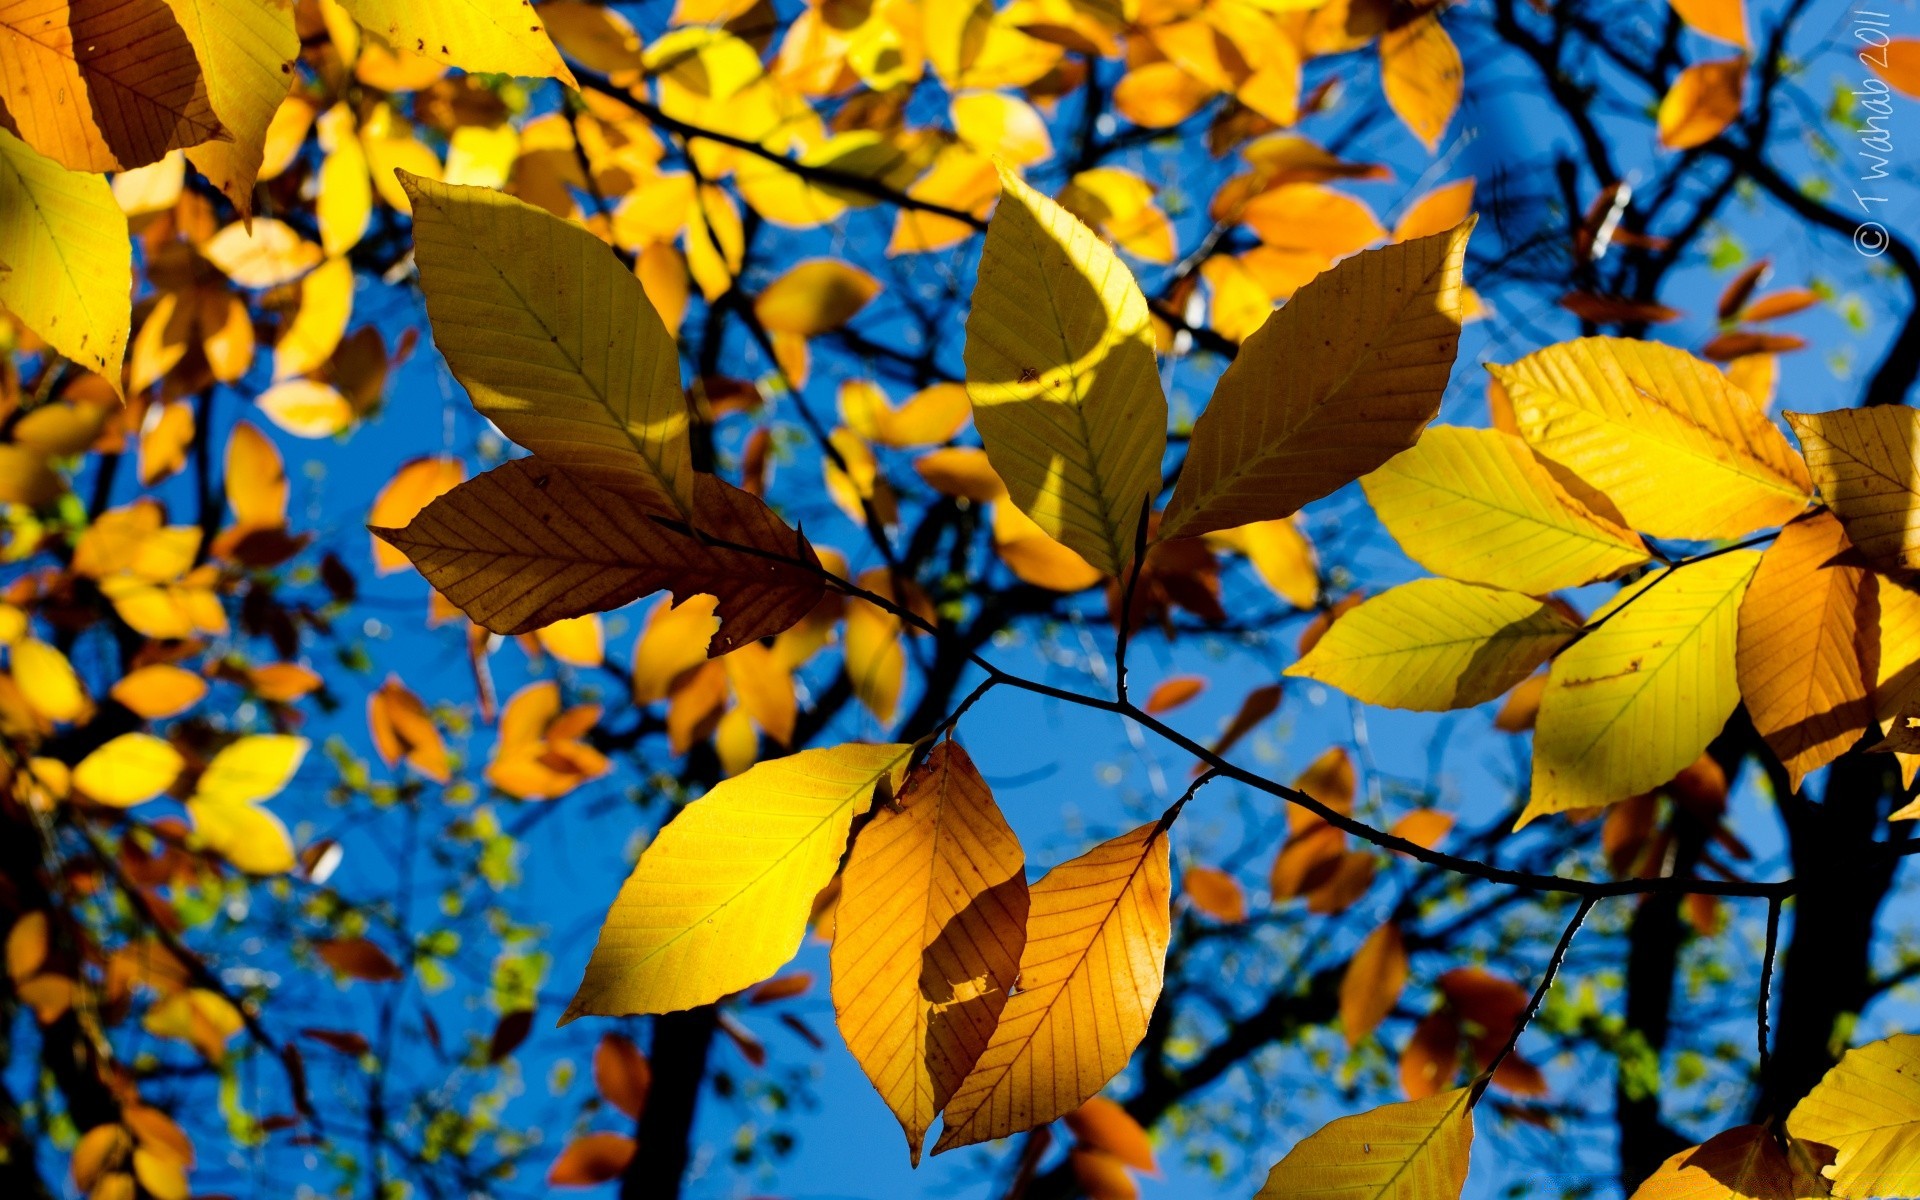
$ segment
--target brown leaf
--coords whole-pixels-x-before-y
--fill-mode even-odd
[[[595,1086],[603,1098],[630,1117],[637,1120],[644,1110],[651,1081],[651,1070],[647,1058],[630,1039],[620,1033],[606,1033],[595,1050],[592,1069]]]
[[[403,971],[380,947],[363,937],[324,940],[316,943],[315,948],[321,959],[337,972],[355,979],[374,982],[395,981],[403,978]]]
[[[665,505],[642,494],[594,484],[537,458],[516,459],[456,487],[427,505],[404,530],[372,530],[408,555],[430,582],[477,623],[497,633],[516,634],[591,612],[607,611],[665,587],[680,598],[699,593],[717,596],[722,622],[708,648],[711,656],[780,632],[807,615],[824,591],[812,547],[756,497],[709,475],[696,476],[693,532]]]
[[[547,1183],[553,1186],[591,1186],[607,1182],[619,1177],[636,1152],[637,1145],[631,1137],[606,1132],[597,1132],[583,1135],[573,1140],[555,1161],[549,1172]]]
[[[491,1037],[488,1053],[488,1063],[498,1063],[513,1053],[527,1038],[531,1030],[534,1013],[533,1009],[519,1009],[504,1014],[498,1021]]]

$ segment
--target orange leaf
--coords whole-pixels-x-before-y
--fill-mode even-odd
[[[613,1133],[598,1132],[583,1135],[572,1141],[555,1161],[549,1172],[547,1183],[553,1186],[591,1186],[607,1182],[620,1177],[638,1148],[633,1138]]]

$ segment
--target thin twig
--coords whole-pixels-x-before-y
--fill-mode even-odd
[[[1574,915],[1561,936],[1550,958],[1542,978],[1525,1009],[1516,1022],[1505,1043],[1470,1087],[1468,1103],[1470,1108],[1478,1103],[1502,1062],[1512,1054],[1523,1032],[1536,1015],[1562,964],[1576,934],[1598,898],[1589,896],[1582,899]]]

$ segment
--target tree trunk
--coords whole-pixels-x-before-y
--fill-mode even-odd
[[[717,1010],[711,1005],[655,1017],[648,1056],[653,1076],[645,1108],[637,1125],[637,1151],[622,1177],[620,1200],[678,1200],[691,1155],[692,1133],[710,1048],[717,1028]]]

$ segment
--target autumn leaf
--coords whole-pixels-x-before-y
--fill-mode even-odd
[[[1763,1125],[1742,1125],[1672,1155],[1642,1183],[1629,1200],[1817,1200],[1830,1194],[1827,1183],[1783,1148],[1774,1131]]]
[[[578,991],[562,1019],[563,1024],[586,1014],[666,1013],[712,1002],[771,975],[799,949],[813,898],[835,873],[853,819],[872,805],[876,792],[895,793],[911,747],[847,744],[760,763],[687,805],[648,847],[611,907]]]
[[[1287,1197],[1324,1196],[1350,1200],[1448,1200],[1459,1197],[1466,1179],[1473,1127],[1469,1090],[1457,1089],[1422,1099],[1385,1105],[1365,1113],[1336,1119],[1302,1141],[1272,1169],[1256,1200],[1282,1200]]]
[[[926,1131],[988,1045],[1019,970],[1029,912],[1022,850],[971,760],[957,744],[944,741],[909,775],[892,808],[882,809],[860,834],[844,873],[833,951],[833,991],[836,1014],[849,1048],[903,1127],[913,1162],[918,1163]]]
[[[430,583],[478,624],[503,634],[521,634],[574,616],[613,609],[665,587],[681,597],[701,592],[719,597],[722,623],[709,648],[713,655],[783,630],[812,610],[824,587],[812,548],[753,495],[706,474],[694,477],[697,499],[691,528],[653,494],[600,485],[535,457],[510,461],[433,499],[403,530],[374,528],[373,532],[405,553]]]
[[[1800,439],[1821,498],[1839,519],[1853,545],[1875,566],[1884,570],[1902,570],[1920,566],[1920,526],[1911,515],[1920,504],[1920,451],[1915,434],[1920,428],[1920,413],[1902,406],[1886,406],[1815,413],[1786,412],[1785,416]]]
[[[66,169],[5,130],[0,130],[0,262],[10,269],[0,273],[0,302],[63,355],[102,376],[118,395],[121,390],[121,368],[131,324],[132,255],[125,218],[103,178]]]
[[[990,1042],[943,1111],[944,1127],[934,1153],[1006,1136],[1064,1116],[1095,1095],[1123,1068],[1146,1031],[1147,1020],[1159,996],[1170,929],[1170,881],[1166,835],[1158,824],[1148,824],[1101,844],[1057,868],[1033,886],[1018,991],[1008,1001]]]
[[[1664,146],[1674,149],[1689,149],[1710,142],[1728,127],[1740,114],[1748,64],[1744,55],[1736,58],[1693,64],[1679,74],[1660,103],[1657,116],[1660,140]]]
[[[1679,350],[1655,343],[1613,338],[1583,338],[1549,347],[1508,366],[1488,367],[1510,396],[1520,435],[1546,459],[1562,467],[1615,505],[1629,527],[1654,536],[1698,539],[1735,537],[1789,520],[1804,508],[1812,485],[1805,465],[1759,406],[1716,369]]]
[[[823,258],[800,262],[769,284],[754,302],[754,314],[769,332],[811,337],[841,327],[867,305],[881,289],[878,280],[841,259]]]
[[[1339,1003],[1342,1026],[1349,1048],[1357,1048],[1393,1010],[1406,983],[1409,971],[1408,954],[1403,937],[1396,925],[1387,922],[1369,933],[1349,962],[1340,986]]]
[[[1745,5],[1744,0],[1670,0],[1670,7],[1687,25],[1700,34],[1744,48],[1748,45]]]
[[[1825,1173],[1836,1197],[1857,1200],[1910,1193],[1915,1162],[1920,1160],[1920,1035],[1900,1034],[1848,1050],[1791,1112],[1786,1129],[1798,1140],[1832,1147],[1837,1156]]]
[[[1518,823],[1524,825],[1542,814],[1609,804],[1661,785],[1697,759],[1737,705],[1736,644],[1740,604],[1761,557],[1753,551],[1734,551],[1648,576],[1621,593],[1589,622],[1583,637],[1555,660],[1540,707],[1536,733],[1531,798]]]
[[[586,1133],[570,1141],[549,1169],[547,1183],[557,1187],[585,1187],[604,1183],[619,1177],[637,1151],[637,1145],[632,1137],[607,1132]]]
[[[293,6],[280,0],[166,0],[198,55],[209,106],[232,140],[211,140],[187,148],[186,157],[245,218],[253,212],[255,185],[265,158],[268,129],[295,80],[293,65],[300,52],[300,39],[295,24]]]
[[[1377,515],[1411,558],[1434,572],[1462,580],[1538,595],[1611,577],[1647,560],[1645,544],[1630,530],[1587,506],[1566,489],[1520,439],[1498,430],[1439,427],[1427,430],[1418,443],[1361,480]]]
[[[1183,537],[1280,518],[1374,469],[1413,442],[1436,413],[1457,349],[1461,268],[1469,226],[1445,234],[1369,251],[1341,263],[1302,290],[1245,342],[1194,428],[1189,452],[1159,531],[1162,539]]]
[[[1307,654],[1284,673],[1320,680],[1368,703],[1425,711],[1443,711],[1474,706],[1504,694],[1578,634],[1578,627],[1561,609],[1516,592],[1479,587],[1446,579],[1424,579],[1402,585],[1365,601],[1339,618]]]
[[[1463,96],[1464,74],[1461,54],[1439,21],[1437,8],[1418,15],[1401,27],[1382,33],[1379,43],[1382,88],[1391,108],[1430,152],[1436,150]]]
[[[1127,268],[1078,220],[1003,168],[1001,201],[990,226],[968,320],[965,353],[968,389],[984,448],[1015,503],[1045,532],[1106,573],[1118,574],[1132,557],[1147,502],[1157,493],[1165,438],[1165,409],[1144,299]]]
[[[517,0],[338,0],[358,24],[393,47],[408,49],[428,58],[475,73],[498,73],[536,78],[551,77],[572,88],[578,84],[549,39],[535,9]]]
[[[695,504],[688,415],[675,345],[637,278],[590,232],[531,205],[487,189],[451,186],[403,173],[401,180],[413,204],[415,252],[437,344],[479,410],[511,438],[589,482],[622,491],[685,515]]]

